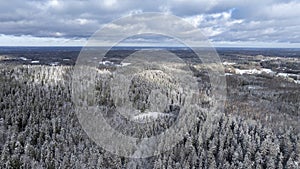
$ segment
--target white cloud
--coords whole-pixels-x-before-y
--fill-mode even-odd
[[[203,34],[209,37],[213,37],[221,34],[227,31],[228,31],[233,27],[244,22],[243,21],[242,19],[233,19],[232,16],[232,10],[233,12],[232,8],[231,10],[219,13],[208,14],[194,15],[196,16],[187,17],[185,20],[189,22],[196,27],[198,27],[202,30]]]
[[[204,15],[196,15],[194,16],[193,16],[185,18],[185,20],[191,24],[195,27],[198,27],[204,20]]]
[[[135,9],[137,10],[132,10],[127,13],[123,15],[125,17],[129,15],[134,15],[143,13],[144,12],[140,9]]]
[[[0,46],[50,46],[48,45],[55,46],[84,46],[87,40],[83,38],[77,39],[62,38],[46,37],[35,37],[27,35],[20,36],[6,35],[0,34]]]
[[[52,0],[47,3],[50,7],[54,7],[55,8],[60,6],[61,2],[60,2],[57,0]]]
[[[286,18],[299,17],[300,15],[300,2],[298,1],[291,1],[293,2],[283,3],[275,4],[269,7],[266,7],[266,10],[264,11],[268,17],[273,18],[281,19]]]
[[[91,19],[79,18],[74,20],[76,21],[75,22],[79,24],[80,25],[95,24],[98,22],[96,21]]]

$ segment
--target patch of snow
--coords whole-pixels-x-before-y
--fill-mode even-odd
[[[121,66],[127,66],[131,64],[132,63],[122,62],[121,61]]]
[[[12,59],[8,56],[4,55],[0,55],[0,61],[3,60],[9,60]]]
[[[248,74],[260,74],[265,73],[271,75],[276,75],[276,77],[282,77],[282,78],[290,80],[297,84],[300,84],[300,80],[297,79],[300,79],[300,75],[296,74],[286,73],[277,73],[273,71],[270,69],[249,69],[245,70],[237,69],[236,67],[235,72],[237,74],[241,74],[239,75]],[[296,79],[298,80],[295,80]]]
[[[237,63],[229,62],[223,62],[223,65],[235,65]]]
[[[31,60],[29,59],[28,59],[24,57],[22,57],[18,58],[24,61]]]
[[[99,63],[100,65],[104,65],[109,66],[114,65],[114,63],[110,61],[100,61]]]
[[[37,64],[41,62],[37,60],[36,60],[30,62],[33,64]]]
[[[261,71],[265,73],[269,74],[276,73],[270,69],[265,69],[264,67]]]
[[[54,62],[50,63],[50,66],[56,66],[60,63],[58,62]]]
[[[284,77],[295,77],[296,79],[300,79],[300,75],[296,74],[288,73],[279,73],[276,75]]]
[[[226,76],[234,75],[232,73],[225,73],[225,77]]]
[[[247,88],[250,89],[263,89],[263,87],[255,85],[248,85]]]
[[[300,84],[300,80],[298,79],[300,79],[300,75],[296,74],[286,73],[279,73],[275,76],[280,77],[281,77],[285,79],[290,80],[297,84]],[[296,81],[295,79],[296,77]]]
[[[287,78],[288,77],[288,73],[278,73],[277,76]]]
[[[147,119],[155,120],[156,119],[160,117],[165,117],[174,116],[173,114],[169,114],[158,112],[146,112],[148,113],[144,113],[136,115],[131,118],[131,120],[141,122],[147,121]]]
[[[261,71],[260,71],[256,69],[240,70],[242,69],[235,69],[235,73],[238,74],[242,74],[240,75],[247,74],[261,74]]]
[[[63,61],[70,61],[70,59],[63,59]]]
[[[250,86],[249,84],[248,89],[256,89],[256,86]]]
[[[247,74],[260,74],[264,73],[269,74],[275,74],[275,72],[270,69],[246,69],[244,70],[238,69],[236,67],[235,72],[237,74],[242,74],[240,75]]]

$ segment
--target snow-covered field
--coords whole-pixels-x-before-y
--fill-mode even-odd
[[[132,121],[141,122],[145,122],[150,120],[154,120],[159,118],[161,117],[165,117],[174,116],[173,114],[169,114],[158,112],[146,112],[148,113],[143,113],[136,115],[131,118]]]
[[[239,75],[248,74],[264,74],[262,73],[271,74],[275,74],[275,72],[270,69],[242,69],[244,70],[235,68],[234,71],[236,74],[241,74]]]
[[[280,73],[273,71],[270,69],[264,69],[266,68],[260,69],[242,69],[234,68],[233,73],[241,75],[246,74],[266,74],[277,77],[280,77],[293,82],[297,84],[300,84],[300,75],[296,74],[286,73]],[[231,73],[227,73],[224,75],[232,75]]]

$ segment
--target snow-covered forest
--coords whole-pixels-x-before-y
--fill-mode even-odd
[[[300,134],[292,127],[276,128],[268,127],[260,121],[249,120],[239,115],[239,109],[232,109],[233,113],[219,114],[212,117],[212,122],[205,122],[210,114],[201,113],[197,119],[197,124],[186,134],[184,139],[171,150],[156,156],[143,159],[132,159],[115,155],[105,150],[93,142],[83,130],[77,119],[71,97],[71,78],[73,67],[69,66],[34,66],[30,65],[14,66],[1,65],[0,74],[0,168],[119,168],[169,168],[218,168],[222,169],[243,168],[285,168],[292,169],[300,167]],[[159,132],[169,126],[174,119],[170,118],[169,120],[162,120],[150,130],[146,128],[138,128],[142,131],[136,132],[136,137],[142,137],[141,133],[151,134]],[[163,146],[168,143],[158,143]],[[266,118],[264,113],[261,118]]]

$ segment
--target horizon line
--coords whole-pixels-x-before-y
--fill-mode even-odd
[[[215,46],[201,47],[197,47],[179,46],[112,46],[114,47],[108,46],[93,46],[75,45],[70,45],[62,46],[64,45],[59,46],[53,45],[46,45],[34,46],[28,45],[30,46],[22,45],[9,45],[5,46],[0,46],[0,48],[8,47],[6,48],[13,47],[24,47],[31,48],[29,47],[36,48],[41,48],[45,47],[50,48],[61,47],[70,48],[74,47],[73,48],[94,47],[107,48],[247,48],[256,49],[254,48],[263,49],[300,49],[300,47],[280,47],[276,46],[272,47],[268,47],[262,46],[263,47],[253,46]]]

